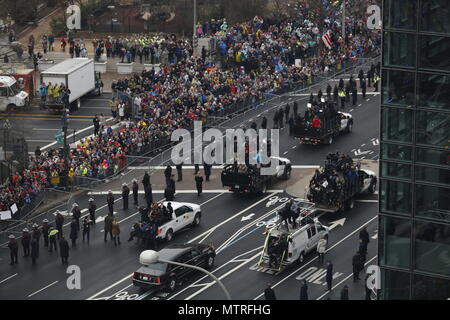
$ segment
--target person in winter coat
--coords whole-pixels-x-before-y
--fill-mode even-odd
[[[129,205],[129,198],[130,190],[126,183],[123,183],[122,186],[122,194],[123,206],[123,210],[128,210]]]
[[[277,300],[276,297],[274,290],[271,288],[271,284],[268,284],[267,287],[264,292],[265,300]]]
[[[133,197],[134,203],[135,206],[138,207],[138,199],[139,185],[137,181],[137,179],[133,179],[132,186]]]
[[[70,250],[69,245],[67,241],[62,235],[59,241],[60,250],[60,254],[62,261],[63,264],[68,264],[69,250]]]
[[[95,216],[97,207],[95,202],[93,198],[90,198],[89,201],[88,212],[89,210],[89,219],[91,223],[91,224],[95,225],[96,221],[95,222],[96,218]]]
[[[208,182],[211,174],[211,170],[212,166],[211,164],[204,163],[203,165],[205,177],[207,182]]]
[[[41,231],[39,230],[39,226],[35,223],[33,224],[32,239],[33,239],[37,241],[38,246],[39,248],[39,242],[41,235]]]
[[[198,194],[198,196],[200,196],[202,192],[202,185],[204,180],[202,175],[199,171],[195,177],[196,187]]]
[[[326,280],[328,292],[332,290],[333,270],[333,265],[331,261],[328,261],[326,269]]]
[[[76,224],[77,230],[80,231],[80,225],[81,211],[77,203],[74,203],[72,207],[72,215],[75,220]]]
[[[14,235],[11,234],[9,237],[8,247],[10,250],[10,258],[11,260],[10,265],[13,265],[18,263],[18,247],[19,247],[16,239]]]
[[[107,237],[108,233],[110,235],[110,239],[113,240],[112,228],[113,216],[111,215],[107,215],[104,221],[104,242],[107,242]]]
[[[109,211],[109,215],[112,216],[114,212],[114,198],[113,194],[111,190],[109,190],[108,193],[107,198],[107,202]]]
[[[355,283],[358,280],[360,280],[359,275],[360,271],[363,269],[362,264],[362,258],[359,252],[358,252],[353,256],[352,260],[353,272],[353,279]]]
[[[75,247],[76,245],[76,241],[78,237],[78,229],[77,225],[76,220],[74,217],[70,225],[70,238],[72,243],[72,247]]]
[[[367,252],[367,244],[360,239],[359,242],[359,250],[358,250],[360,254],[362,259],[362,263],[364,264],[366,260]]]
[[[150,183],[150,177],[148,173],[149,172],[145,172],[144,176],[142,180],[142,182],[144,189],[149,185],[150,185],[151,181]]]
[[[366,244],[368,244],[370,241],[370,237],[368,231],[367,233],[367,229],[365,225],[360,232],[359,235],[359,239]]]
[[[349,296],[348,287],[346,284],[342,289],[340,295],[340,300],[349,300]]]
[[[306,280],[305,281],[303,278],[302,283],[300,290],[300,300],[308,300],[308,288]]]
[[[91,222],[87,216],[83,219],[82,234],[82,240],[84,244],[85,238],[87,239],[87,243],[89,244],[90,238],[90,228]]]
[[[296,100],[293,105],[294,116],[297,116],[298,112],[298,104]]]
[[[168,186],[170,179],[172,175],[172,167],[169,165],[167,165],[166,170],[165,168],[164,174],[166,182],[167,187]]]
[[[322,237],[318,242],[317,247],[318,259],[318,263],[319,265],[323,264],[324,258],[324,254],[326,250],[327,242],[326,238],[324,237]]]
[[[49,252],[53,252],[53,247],[57,253],[57,241],[56,243],[57,238],[59,238],[62,236],[59,236],[59,230],[52,227],[50,227],[49,232]]]
[[[39,245],[37,240],[35,239],[34,238],[31,242],[31,252],[32,264],[33,266],[36,265],[36,261],[39,256]]]
[[[144,190],[146,202],[147,204],[147,206],[149,209],[153,201],[153,197],[151,184],[150,184],[146,186]]]
[[[120,245],[120,230],[119,223],[117,219],[114,219],[112,222],[112,232],[114,243],[115,246]]]
[[[62,235],[63,237],[63,231],[64,217],[58,210],[55,219],[56,229],[58,230],[57,237],[59,240]]]
[[[23,229],[23,230],[21,242],[23,247],[24,254],[23,257],[28,257],[30,254],[30,250],[31,234],[30,234],[28,229],[26,228]]]
[[[50,226],[47,219],[45,219],[43,220],[42,233],[44,241],[44,247],[48,247],[49,245],[49,232]]]
[[[263,115],[261,126],[262,129],[267,129],[267,118],[264,116]]]

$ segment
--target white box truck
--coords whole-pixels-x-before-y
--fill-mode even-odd
[[[41,73],[41,82],[48,86],[49,84],[61,86],[62,84],[70,89],[69,104],[76,103],[76,108],[80,108],[80,98],[93,91],[96,89],[96,77],[93,59],[87,58],[72,58],[64,61],[42,72]],[[45,105],[50,110],[63,110],[63,105],[60,99],[53,99],[50,92]]]
[[[0,76],[0,112],[11,111],[21,109],[17,107],[26,107],[29,103],[29,94],[26,92],[20,89],[16,79],[14,77],[6,76]]]

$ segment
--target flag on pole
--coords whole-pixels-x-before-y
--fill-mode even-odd
[[[322,36],[322,39],[325,45],[328,49],[331,49],[332,47],[332,43],[331,38],[329,34],[330,33],[327,33]]]

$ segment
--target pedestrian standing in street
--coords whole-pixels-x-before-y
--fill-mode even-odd
[[[63,231],[64,217],[58,210],[55,219],[56,229],[59,231],[55,234],[57,234],[57,238],[60,239],[63,235]]]
[[[293,108],[294,116],[297,116],[298,112],[298,105],[297,101],[294,101]]]
[[[106,118],[103,114],[102,112],[99,119],[100,121],[100,129],[99,133],[102,134],[106,126]]]
[[[164,169],[164,174],[166,182],[167,187],[169,185],[169,181],[172,175],[172,167],[169,165],[168,164],[165,170]]]
[[[18,244],[16,239],[14,235],[11,234],[9,237],[8,247],[10,250],[10,256],[11,262],[10,260],[10,265],[13,265],[18,263]]]
[[[305,279],[303,279],[302,282],[300,290],[300,300],[309,300],[308,297],[308,288],[307,283]]]
[[[349,300],[349,294],[348,287],[346,284],[342,289],[340,295],[340,300]]]
[[[182,168],[183,164],[182,163],[177,165],[176,164],[176,168],[178,177],[177,182],[183,181],[182,180]]]
[[[42,233],[44,241],[44,247],[48,247],[49,245],[49,233],[50,225],[47,223],[49,222],[48,219],[45,219],[43,220]]]
[[[83,220],[82,234],[82,238],[83,244],[85,241],[85,237],[87,240],[87,244],[89,244],[90,240],[90,227],[91,223],[90,219],[86,216]]]
[[[138,206],[138,201],[139,185],[137,181],[137,179],[133,179],[132,184],[132,188],[134,204],[137,208]]]
[[[67,241],[64,237],[65,236],[61,236],[61,239],[59,240],[60,250],[60,255],[62,260],[62,264],[68,264],[69,250],[70,250],[69,245]]]
[[[286,123],[288,123],[290,114],[290,106],[288,102],[285,107],[285,117]]]
[[[319,266],[323,264],[324,260],[324,254],[326,250],[327,243],[327,239],[324,237],[322,237],[318,242],[317,246],[318,260],[318,264]]]
[[[353,89],[352,87],[352,103],[353,107],[355,107],[357,103],[357,90],[355,86]]]
[[[23,251],[24,253],[23,257],[28,257],[30,254],[30,249],[31,235],[29,232],[28,228],[24,228],[23,230],[21,242],[23,247]]]
[[[52,252],[54,247],[55,251],[56,253],[57,251],[57,244],[56,240],[61,237],[59,234],[59,230],[52,227],[50,227],[49,232],[49,242],[50,246],[49,248],[49,252]]]
[[[208,183],[210,180],[211,170],[212,166],[211,164],[207,164],[205,161],[203,165],[204,170],[205,178]]]
[[[294,121],[294,117],[292,114],[288,120],[287,120],[289,127],[289,135],[292,136],[293,136]]]
[[[147,208],[151,208],[150,207],[153,201],[152,189],[151,184],[150,184],[146,186],[144,190],[146,202],[147,204]]]
[[[96,221],[96,217],[95,216],[97,207],[95,202],[93,198],[90,198],[89,201],[88,212],[89,210],[89,219],[91,223],[91,224],[95,225]]]
[[[109,190],[108,192],[107,199],[107,203],[109,211],[109,215],[112,216],[113,216],[114,210],[114,197],[112,191],[113,190]]]
[[[38,224],[34,223],[33,225],[32,238],[33,239],[37,241],[37,244],[39,248],[39,242],[41,234],[41,230],[40,232]]]
[[[111,215],[109,215],[105,217],[104,224],[104,242],[107,242],[107,237],[108,233],[110,235],[110,239],[113,240],[112,228],[113,216]]]
[[[366,261],[367,253],[367,244],[360,239],[359,242],[359,250],[358,250],[361,256],[362,262],[363,265]]]
[[[145,189],[149,184],[150,186],[150,177],[147,171],[144,174],[142,181],[142,182],[144,189],[145,191]]]
[[[332,290],[333,270],[333,265],[331,261],[330,260],[327,262],[326,275],[326,280],[328,292]]]
[[[31,244],[31,253],[30,255],[32,259],[32,264],[33,266],[36,265],[36,261],[39,256],[39,245],[37,240],[36,239],[32,239]]]
[[[363,241],[362,242],[366,244],[366,246],[368,245],[370,241],[370,237],[366,226],[364,226],[360,232],[359,235],[359,239]]]
[[[98,136],[99,135],[100,125],[100,120],[99,120],[97,115],[95,115],[94,119],[93,117],[94,131],[94,136]]]
[[[168,187],[172,192],[174,195],[176,191],[176,189],[175,175],[173,175],[172,173],[171,179],[170,177]]]
[[[123,206],[123,210],[128,210],[129,204],[129,198],[130,190],[126,183],[123,183],[122,186],[122,194]]]
[[[278,117],[279,125],[279,129],[285,128],[284,127],[284,111],[282,107],[280,107]]]
[[[114,243],[115,246],[120,245],[120,228],[118,220],[115,217],[114,220],[112,222],[112,232]]]
[[[265,130],[266,128],[267,130],[267,118],[264,116],[263,116],[261,124],[261,128]]]
[[[78,235],[78,228],[75,217],[73,219],[70,225],[70,238],[72,243],[72,247],[74,247],[76,246],[76,242]]]
[[[358,280],[360,280],[359,275],[359,274],[362,269],[361,264],[362,266],[362,260],[361,256],[358,251],[353,257],[352,259],[353,275],[353,281],[355,282]]]
[[[370,276],[370,274],[366,274],[365,281],[365,300],[371,300],[371,290],[368,286],[368,280]]]
[[[271,300],[269,301],[277,300],[276,297],[274,290],[272,288],[270,283],[266,285],[268,286],[267,287],[264,292],[265,300]]]
[[[72,215],[75,220],[76,224],[77,230],[80,231],[80,225],[81,211],[77,203],[74,203],[72,207]]]
[[[202,187],[204,179],[203,178],[202,174],[199,172],[198,172],[195,177],[196,187],[198,195],[199,196],[201,195],[202,191]]]
[[[367,84],[365,79],[363,79],[363,81],[361,83],[361,88],[363,99],[365,99],[366,98]]]

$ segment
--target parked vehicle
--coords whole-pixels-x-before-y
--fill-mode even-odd
[[[10,111],[18,109],[28,106],[30,102],[28,93],[20,89],[16,79],[10,76],[0,76],[0,112]]]

